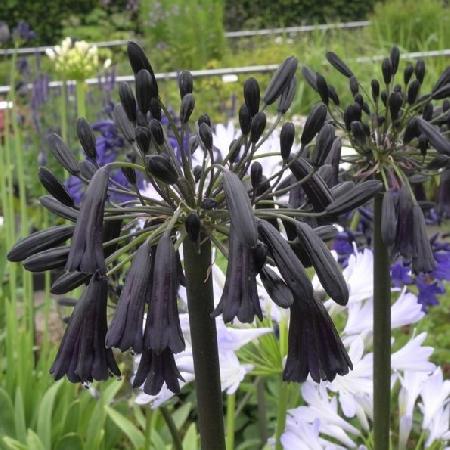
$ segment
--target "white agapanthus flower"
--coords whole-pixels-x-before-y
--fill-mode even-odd
[[[306,404],[288,412],[285,432],[282,437],[282,444],[286,450],[297,448],[306,449],[325,449],[356,448],[355,442],[362,432],[369,433],[373,404],[373,354],[371,350],[372,343],[373,297],[372,279],[373,269],[373,255],[369,249],[360,252],[355,249],[355,254],[350,257],[348,265],[344,271],[344,276],[349,286],[350,299],[346,307],[335,307],[330,300],[326,302],[327,309],[334,315],[342,314],[347,318],[343,333],[343,340],[353,364],[353,370],[345,376],[337,376],[334,381],[318,385],[309,379],[303,384],[302,393]],[[450,381],[443,381],[442,370],[429,361],[433,348],[425,345],[426,333],[417,334],[412,336],[400,349],[392,339],[393,348],[391,362],[392,372],[391,385],[394,394],[398,392],[399,435],[398,450],[406,450],[413,423],[413,414],[420,409],[423,416],[422,428],[426,436],[426,449],[435,441],[450,443],[449,415],[450,411]],[[414,324],[423,318],[424,314],[416,296],[403,288],[391,309],[392,329]],[[330,436],[345,447],[333,444],[326,440]],[[356,420],[360,425],[355,426],[348,423],[345,418]],[[393,390],[398,379],[400,383],[400,390]],[[314,436],[314,445],[309,442]]]
[[[97,46],[82,40],[73,42],[70,37],[66,37],[61,43],[62,44],[46,50],[46,54],[53,63],[55,72],[67,80],[72,80],[83,81],[96,74],[99,70],[111,67],[111,59],[107,58],[101,65]]]

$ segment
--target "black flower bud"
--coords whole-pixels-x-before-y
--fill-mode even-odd
[[[142,152],[143,154],[147,154],[149,151],[151,139],[151,134],[150,130],[146,127],[137,127],[136,130],[136,142],[139,148]]]
[[[394,243],[396,237],[398,217],[397,216],[397,210],[398,196],[397,192],[393,191],[386,191],[383,196],[382,206],[381,227],[381,232],[383,241],[388,247]]]
[[[400,51],[398,47],[397,46],[393,46],[391,50],[390,56],[390,60],[392,68],[392,73],[394,76],[397,72],[399,64],[400,58]]]
[[[213,137],[211,129],[205,122],[204,122],[200,124],[199,129],[199,136],[202,142],[206,149],[211,150],[212,150],[213,144]]]
[[[250,174],[251,176],[251,183],[253,188],[256,188],[260,183],[262,179],[263,175],[263,168],[261,164],[257,161],[256,161],[252,163],[251,168]]]
[[[150,100],[150,114],[151,118],[161,121],[162,116],[161,111],[161,107],[160,102],[158,97],[152,97]]]
[[[352,77],[354,75],[353,73],[347,65],[333,52],[327,52],[326,54],[326,58],[328,61],[335,69],[348,78]]]
[[[372,97],[375,102],[376,102],[380,94],[380,86],[378,80],[374,79],[371,82],[371,87]]]
[[[256,143],[258,141],[262,134],[265,128],[266,124],[266,116],[264,112],[258,112],[253,118],[251,123],[250,136],[250,140],[252,143]]]
[[[116,125],[124,137],[128,142],[133,142],[135,139],[135,129],[133,125],[129,120],[125,111],[121,104],[116,104],[113,111],[113,118]]]
[[[320,103],[314,107],[308,116],[305,124],[303,130],[301,138],[301,143],[302,147],[306,146],[314,137],[317,133],[322,127],[325,121],[327,114],[327,108],[325,104]]]
[[[290,82],[296,71],[298,62],[295,57],[292,56],[288,58],[280,65],[269,84],[264,95],[264,103],[268,105],[274,103],[281,94],[285,86]]]
[[[349,80],[349,87],[352,94],[354,97],[359,91],[359,85],[358,81],[355,76],[351,76]]]
[[[50,195],[45,195],[40,197],[39,201],[42,206],[54,214],[65,219],[75,222],[79,216],[79,212],[75,208],[65,205]]]
[[[419,82],[421,84],[422,84],[425,74],[426,70],[425,63],[424,61],[419,59],[416,63],[414,70],[416,78]]]
[[[407,95],[407,99],[409,104],[412,105],[414,104],[417,98],[417,96],[419,92],[420,86],[420,82],[417,80],[413,80],[410,84],[408,88]]]
[[[283,89],[278,105],[277,110],[280,114],[285,114],[290,107],[295,96],[297,85],[297,80],[295,76],[293,76],[289,84]]]
[[[427,229],[423,213],[419,205],[415,204],[412,209],[413,239],[412,237],[413,249],[412,268],[416,274],[422,272],[426,273],[434,270],[436,265],[434,256],[427,233]]]
[[[72,236],[74,229],[73,225],[65,226],[56,226],[40,231],[34,233],[18,241],[8,253],[6,258],[10,261],[15,262],[20,262],[35,254],[64,243],[68,238]]]
[[[433,104],[430,102],[425,105],[422,113],[422,117],[425,121],[429,122],[431,121],[433,117],[433,113],[434,109]]]
[[[412,64],[410,63],[405,67],[403,75],[404,84],[407,86],[414,72],[414,68]]]
[[[335,128],[330,124],[325,124],[319,132],[316,139],[316,145],[311,159],[311,163],[316,167],[320,167],[324,162],[330,150],[334,140],[335,136]]]
[[[202,123],[206,123],[211,129],[212,127],[212,123],[210,118],[208,114],[204,113],[206,114],[202,114],[199,118],[198,117],[197,124],[199,128]]]
[[[340,102],[339,97],[334,86],[330,85],[328,85],[329,98],[338,106],[340,105]]]
[[[133,92],[131,88],[128,83],[124,82],[119,82],[119,95],[121,103],[123,107],[130,122],[135,123],[136,121],[136,100]]]
[[[251,77],[245,81],[243,90],[244,94],[245,103],[251,116],[253,116],[259,111],[260,97],[260,90],[258,82],[255,78]]]
[[[150,73],[147,70],[143,69],[137,73],[136,78],[136,96],[138,107],[141,112],[145,114],[150,110],[150,99],[155,96],[155,91],[153,85],[153,81]]]
[[[170,160],[166,155],[147,155],[145,158],[146,169],[147,168],[151,174],[163,182],[170,185],[176,183],[178,179],[178,175],[176,170]]]
[[[281,128],[280,137],[280,149],[282,158],[286,161],[289,158],[294,141],[295,133],[295,128],[293,122],[285,122]]]
[[[183,97],[180,108],[180,119],[183,124],[187,123],[194,109],[195,105],[195,99],[193,95],[193,94],[188,93]]]
[[[192,94],[193,90],[193,78],[191,72],[187,71],[181,71],[178,77],[178,82],[180,94],[180,98],[182,99],[186,94]]]
[[[202,173],[202,166],[198,165],[193,168],[193,173],[195,182],[198,182],[200,180]]]
[[[55,248],[50,248],[46,250],[36,253],[26,258],[22,263],[25,269],[31,272],[43,272],[48,270],[63,269],[67,261],[68,255],[71,247],[57,247]]]
[[[70,196],[65,188],[56,178],[51,171],[44,167],[40,167],[39,172],[39,179],[42,185],[47,191],[50,194],[66,206],[73,207],[74,205],[73,199]]]
[[[321,97],[321,101],[326,105],[328,105],[329,93],[328,89],[328,85],[325,78],[319,73],[317,71],[316,76],[316,83],[317,91]]]
[[[382,73],[385,84],[389,84],[391,82],[393,71],[393,69],[391,61],[389,58],[384,58],[381,68],[382,69]]]
[[[91,127],[87,121],[83,118],[79,118],[77,121],[77,135],[81,145],[87,157],[93,159],[91,160],[96,160],[97,155],[96,152],[96,139]]]
[[[51,151],[54,156],[57,160],[60,165],[67,170],[70,174],[75,176],[78,175],[79,171],[78,163],[72,153],[62,139],[58,135],[53,133],[48,138],[48,143]]]
[[[398,117],[401,108],[403,103],[403,98],[401,94],[397,92],[392,92],[389,97],[389,107],[392,120],[395,121]]]
[[[247,135],[250,131],[251,127],[251,116],[248,107],[244,103],[239,110],[239,122],[241,130],[243,135]]]
[[[151,134],[154,140],[159,146],[163,146],[165,141],[164,132],[160,122],[156,119],[152,119],[150,122],[149,126]]]
[[[423,132],[430,143],[438,152],[443,154],[450,155],[450,141],[442,135],[436,127],[421,118],[417,118],[419,128]]]

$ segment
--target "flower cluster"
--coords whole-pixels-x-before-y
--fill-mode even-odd
[[[66,37],[61,43],[62,44],[46,50],[46,54],[53,62],[55,72],[64,79],[71,80],[83,81],[94,75],[102,68],[106,69],[111,65],[111,61],[108,57],[101,65],[97,46],[90,44],[85,41],[73,41],[70,37]]]
[[[445,136],[450,116],[450,67],[446,68],[428,93],[422,92],[426,69],[424,61],[418,60],[415,65],[408,64],[399,80],[400,50],[394,46],[389,56],[382,61],[381,68],[382,80],[373,79],[369,90],[360,84],[354,72],[333,52],[326,53],[327,60],[339,73],[348,78],[353,101],[350,105],[342,106],[337,93],[321,74],[306,67],[302,70],[306,80],[319,95],[323,103],[322,108],[332,117],[334,125],[339,128],[355,153],[342,159],[351,164],[349,172],[355,178],[365,179],[377,176],[383,183],[385,191],[382,210],[382,240],[390,247],[393,258],[400,256],[405,260],[411,262],[414,273],[427,273],[434,270],[435,264],[431,247],[426,232],[423,212],[414,195],[413,185],[418,176],[422,179],[435,175],[447,168],[450,160],[450,142]],[[319,155],[318,150],[310,149],[314,154]],[[323,141],[328,142],[325,135]]]
[[[79,207],[56,177],[46,169],[40,169],[40,180],[49,194],[41,197],[41,204],[54,214],[75,224],[55,226],[22,239],[7,255],[11,261],[20,261],[30,271],[65,270],[54,282],[51,292],[64,293],[86,283],[86,288],[71,317],[52,371],[56,378],[66,375],[72,381],[88,382],[118,373],[111,348],[142,353],[134,382],[150,395],[156,395],[165,384],[173,392],[178,392],[181,376],[174,357],[187,349],[178,311],[177,295],[180,285],[191,282],[183,274],[190,272],[180,263],[179,248],[188,243],[200,250],[208,240],[228,259],[225,285],[219,301],[211,316],[222,316],[224,322],[239,321],[249,323],[263,318],[257,287],[258,274],[273,303],[290,311],[287,358],[282,378],[288,381],[304,382],[309,375],[316,381],[331,381],[350,372],[352,363],[326,308],[315,294],[305,268],[313,266],[326,293],[339,305],[345,305],[350,295],[339,267],[324,242],[334,235],[335,229],[330,225],[340,216],[368,202],[384,185],[373,178],[359,183],[337,181],[340,158],[340,139],[324,104],[318,104],[309,115],[300,138],[301,150],[294,153],[295,125],[283,119],[295,96],[297,59],[289,56],[279,67],[262,95],[257,79],[249,78],[244,85],[244,103],[239,110],[240,135],[230,143],[228,153],[220,162],[214,144],[211,120],[207,114],[201,114],[194,125],[191,120],[195,106],[192,74],[184,70],[178,76],[181,130],[161,100],[154,71],[143,50],[133,41],[126,48],[135,78],[135,91],[126,82],[119,85],[120,102],[113,109],[114,122],[130,150],[126,158],[101,165],[97,159],[97,143],[92,128],[84,119],[78,119],[77,134],[86,157],[81,163],[58,135],[49,136],[48,143],[52,154],[68,173],[87,186]],[[274,155],[258,151],[280,123],[278,169],[269,176],[260,160]],[[106,319],[108,285],[127,267],[124,285],[119,290],[114,316],[108,325]],[[178,143],[178,156],[174,151],[162,124],[163,112]],[[137,182],[137,172],[151,185],[150,195],[143,195]],[[118,171],[128,179],[128,186],[118,185],[113,177]],[[268,126],[266,113],[274,108],[274,121]],[[112,198],[115,191],[128,195],[127,200]]]

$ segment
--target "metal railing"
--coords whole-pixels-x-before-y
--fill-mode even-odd
[[[259,65],[230,68],[224,68],[204,70],[195,70],[191,71],[193,77],[198,78],[233,75],[261,73],[270,73],[276,71],[278,64],[269,64],[267,65]],[[450,49],[445,49],[441,50],[436,50],[420,52],[416,52],[402,53],[401,59],[410,59],[428,58],[450,56]],[[375,61],[381,61],[386,55],[375,55],[355,58],[349,61],[360,63],[365,63]],[[173,71],[155,74],[158,80],[173,80],[177,78],[179,72]],[[125,76],[116,76],[115,79],[118,82],[122,81],[129,82],[134,82],[134,76],[129,75]],[[87,85],[96,85],[102,83],[102,77],[92,78],[86,80]],[[61,87],[63,81],[52,81],[48,84],[50,88]],[[6,94],[10,91],[10,86],[0,86],[0,94]],[[68,85],[73,85],[75,81],[67,81]],[[28,84],[26,88],[31,89],[32,84]]]
[[[310,32],[318,30],[345,29],[361,28],[370,25],[370,21],[353,21],[353,22],[326,24],[307,25],[256,30],[245,30],[225,32],[225,37],[232,39],[237,38],[283,34],[295,34],[305,32]],[[24,55],[43,54],[49,49],[54,49],[54,46],[39,46],[37,47],[0,49],[0,56],[10,56],[14,54]],[[98,47],[103,47],[110,48],[124,46],[127,44],[128,40],[113,40],[109,41],[93,43],[92,44]]]

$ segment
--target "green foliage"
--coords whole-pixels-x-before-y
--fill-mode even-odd
[[[356,0],[352,1],[344,0],[282,0],[275,2],[268,0],[225,0],[225,19],[226,29],[235,30],[247,28],[255,29],[282,26],[293,26],[315,22],[321,23],[338,20],[342,21],[364,19],[373,10],[376,0]]]
[[[204,68],[208,61],[215,59],[221,59],[225,50],[225,41],[223,27],[223,5],[222,0],[167,0],[163,2],[156,0],[147,0],[142,8],[143,29],[149,52],[150,57],[159,71],[163,70],[194,69]]]
[[[375,41],[381,44],[387,42],[396,44],[407,51],[423,51],[431,49],[439,49],[448,48],[450,44],[450,10],[442,0],[428,0],[424,1],[408,0],[391,0],[376,5],[374,14],[371,18],[372,24],[371,29]]]

